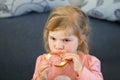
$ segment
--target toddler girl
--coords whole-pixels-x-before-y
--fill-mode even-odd
[[[44,40],[45,46],[47,53],[41,55],[37,58],[35,70],[33,77],[33,80],[103,80],[103,78],[100,67],[101,65],[99,59],[89,54],[88,39],[89,28],[88,23],[88,17],[79,9],[75,7],[69,6],[62,6],[54,9],[51,13],[46,23],[44,30]]]

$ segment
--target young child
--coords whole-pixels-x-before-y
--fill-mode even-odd
[[[89,54],[88,40],[88,35],[89,31],[88,26],[88,17],[79,9],[75,7],[69,6],[62,6],[54,9],[51,13],[47,21],[46,25],[44,29],[44,40],[46,51],[48,51],[48,52],[38,57],[36,63],[35,72],[32,80],[103,80],[103,78],[100,67],[100,61],[96,57]]]

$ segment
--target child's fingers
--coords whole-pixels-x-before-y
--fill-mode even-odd
[[[48,66],[44,66],[44,68],[40,70],[39,71],[39,76],[41,80],[47,80],[48,68],[49,70]]]
[[[38,72],[40,73],[49,68],[50,66],[49,62],[44,60],[42,61],[41,62],[38,67]]]

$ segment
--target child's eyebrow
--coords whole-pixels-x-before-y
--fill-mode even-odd
[[[66,39],[70,40],[72,38],[68,37],[64,37],[60,40],[65,40]]]
[[[49,37],[51,38],[55,38],[55,37],[50,35]]]
[[[66,39],[71,39],[71,35],[68,35],[61,37],[61,40]],[[57,37],[53,35],[49,35],[50,38],[55,38]]]

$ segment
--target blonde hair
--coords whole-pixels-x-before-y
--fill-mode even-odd
[[[50,51],[48,43],[48,37],[49,31],[53,31],[62,29],[65,30],[66,30],[66,32],[70,31],[75,34],[78,38],[79,39],[83,40],[81,44],[78,46],[78,50],[80,50],[84,53],[87,54],[89,53],[88,40],[87,41],[88,37],[88,31],[89,33],[88,24],[88,19],[86,15],[78,8],[70,6],[62,6],[60,7],[55,8],[52,12],[51,12],[49,17],[46,23],[44,30],[44,35],[43,37],[46,51],[50,52],[48,51]]]

